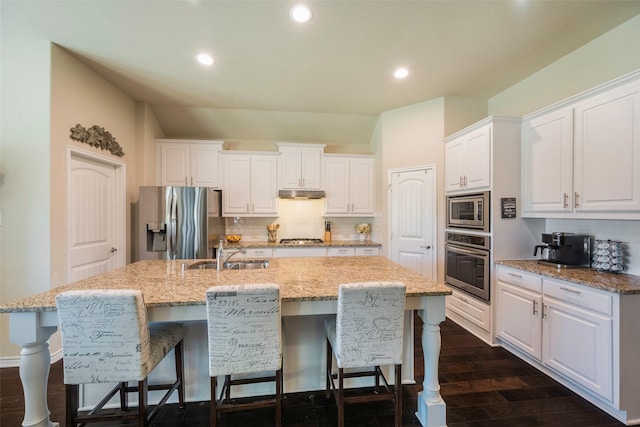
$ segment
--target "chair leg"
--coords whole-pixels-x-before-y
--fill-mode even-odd
[[[181,340],[176,346],[174,351],[175,355],[176,376],[176,380],[180,382],[178,388],[178,392],[179,408],[183,409],[185,407],[184,400],[184,385],[183,352],[183,341]]]
[[[395,380],[395,427],[402,427],[402,365],[396,365]]]
[[[144,380],[138,382],[138,427],[147,427],[148,402],[148,385],[146,377]]]
[[[76,421],[78,408],[79,404],[78,400],[79,398],[79,386],[75,384],[65,384],[66,406],[66,426],[72,427],[77,425]]]
[[[275,427],[281,427],[282,415],[282,368],[276,371],[276,395],[275,418]]]
[[[217,398],[216,389],[217,377],[213,376],[210,381],[211,392],[210,407],[210,427],[217,427],[217,420],[218,416],[217,411]]]
[[[126,411],[130,408],[128,408],[128,404],[126,388],[128,384],[125,382],[121,382],[120,385],[119,394],[121,411]]]
[[[343,368],[338,368],[338,382],[339,386],[338,395],[338,402],[337,400],[338,408],[338,427],[344,427],[344,413],[345,409],[344,394],[344,379],[343,375],[344,373]]]
[[[329,340],[327,338],[326,343],[326,383],[325,396],[327,399],[330,397],[331,383],[332,359],[333,355],[332,354],[332,348]]]

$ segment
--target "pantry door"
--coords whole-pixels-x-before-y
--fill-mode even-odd
[[[67,203],[68,203],[67,218],[68,260],[67,277],[68,282],[76,281],[120,267],[125,265],[125,194],[124,163],[115,161],[111,161],[70,148],[68,158]]]
[[[436,198],[435,165],[413,169],[389,170],[389,180],[391,184],[389,188],[390,250],[391,260],[400,264],[432,280],[437,279],[436,222]]]

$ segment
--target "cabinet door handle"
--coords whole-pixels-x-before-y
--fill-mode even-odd
[[[514,273],[509,272],[508,275],[519,279],[522,279],[522,275]]]
[[[459,176],[459,187],[461,187],[462,189],[463,185],[463,177],[461,176]]]
[[[193,186],[194,180],[193,182],[193,177],[191,177],[191,186]]]
[[[305,181],[303,177],[301,180],[302,184],[302,188],[305,188]]]
[[[568,208],[568,195],[565,191],[565,193],[563,193],[564,200],[563,205],[564,208]]]
[[[542,304],[542,318],[546,318],[547,316],[546,312],[547,308],[547,305],[546,304]]]
[[[431,245],[423,245],[419,246],[420,248],[427,249],[431,249]]]
[[[580,196],[578,192],[575,192],[575,200],[574,205],[575,207],[579,207],[580,205],[580,199],[579,201]]]
[[[579,295],[581,294],[581,292],[577,290],[569,288],[564,287],[560,287],[561,290],[565,291]]]
[[[466,189],[467,185],[467,177],[465,174],[464,179],[464,186]]]
[[[537,302],[534,298],[533,303],[533,315],[536,315],[537,313]]]
[[[188,184],[188,179],[185,175],[185,186],[189,185]]]

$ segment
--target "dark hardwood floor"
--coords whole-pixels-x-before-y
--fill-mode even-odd
[[[616,420],[548,377],[501,348],[491,348],[453,322],[448,320],[442,324],[442,346],[439,370],[442,396],[447,404],[447,423],[449,427],[525,427],[529,426],[596,427],[624,426]],[[333,401],[325,399],[323,392],[286,394],[283,407],[283,425],[291,427],[325,427],[335,425],[336,411]],[[0,427],[21,426],[23,413],[22,389],[17,368],[0,369]],[[189,403],[186,410],[180,412],[175,405],[166,406],[154,421],[154,427],[196,427],[208,425],[209,407],[207,402]],[[390,404],[366,404],[346,407],[346,426],[371,427],[393,426],[393,415]],[[418,384],[404,386],[403,426],[419,425],[415,415],[417,393],[421,390],[422,358],[419,337],[422,329],[418,318],[416,325],[416,360]],[[64,391],[61,362],[52,365],[49,383],[49,406],[52,420],[58,421],[64,427]],[[233,414],[224,414],[219,425],[223,427],[272,426],[273,411],[266,409]]]

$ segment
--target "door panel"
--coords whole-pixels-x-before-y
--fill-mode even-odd
[[[69,185],[69,246],[70,250],[69,267],[69,280],[74,281],[80,280],[90,276],[108,271],[116,267],[118,259],[115,255],[118,249],[116,223],[117,225],[116,180],[115,168],[98,162],[82,158],[72,157],[70,162]]]
[[[423,169],[414,171],[396,172],[391,173],[391,192],[390,199],[391,221],[391,247],[390,252],[392,260],[424,276],[435,280],[436,276],[434,254],[435,256],[434,215],[435,202],[433,188],[435,176],[433,169]]]

